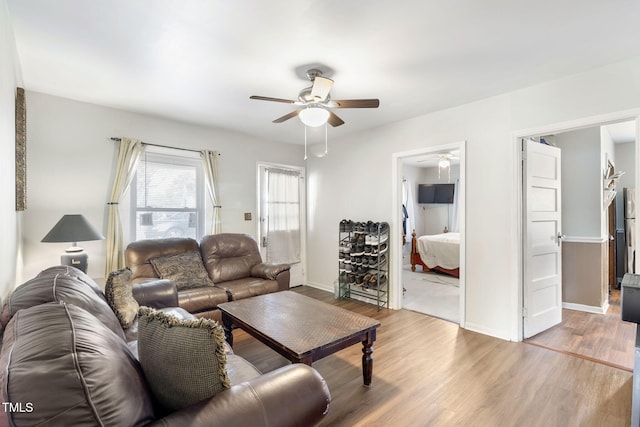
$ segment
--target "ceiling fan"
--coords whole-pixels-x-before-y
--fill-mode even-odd
[[[315,68],[307,71],[306,75],[313,85],[303,89],[299,94],[297,100],[293,100],[260,96],[250,96],[251,99],[278,102],[291,104],[301,107],[283,116],[273,120],[273,123],[281,123],[294,117],[298,116],[305,125],[315,127],[327,123],[334,127],[344,124],[343,120],[330,110],[336,108],[377,108],[379,105],[379,99],[332,100],[330,96],[330,92],[334,82],[330,79],[322,76],[322,72]]]
[[[446,168],[450,166],[452,160],[457,160],[461,159],[458,157],[459,151],[455,150],[450,152],[444,153],[435,153],[417,161],[417,163],[425,162],[430,161],[437,159],[438,167],[442,168]]]

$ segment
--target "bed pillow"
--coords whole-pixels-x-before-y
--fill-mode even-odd
[[[157,402],[165,409],[169,411],[179,410],[214,395],[222,390],[231,387],[226,368],[225,337],[223,329],[217,322],[209,319],[184,320],[144,306],[139,309],[138,330],[138,347],[139,359],[150,388]]]
[[[107,301],[113,310],[121,324],[123,329],[127,329],[131,327],[138,313],[139,305],[133,296],[132,291],[132,271],[128,268],[124,268],[110,273],[105,286],[105,294]]]
[[[172,280],[175,283],[178,290],[208,286],[214,285],[205,269],[199,252],[185,252],[177,254],[153,258],[149,260],[160,278]]]

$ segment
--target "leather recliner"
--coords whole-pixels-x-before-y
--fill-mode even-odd
[[[289,289],[290,265],[263,263],[256,240],[249,235],[234,233],[222,233],[204,236],[199,243],[192,238],[170,238],[135,241],[129,244],[125,251],[125,262],[132,272],[132,280],[134,284],[148,283],[160,279],[150,260],[155,258],[189,252],[199,253],[208,274],[214,285],[178,290],[179,306],[198,317],[206,317],[220,321],[221,315],[216,306],[221,303]]]

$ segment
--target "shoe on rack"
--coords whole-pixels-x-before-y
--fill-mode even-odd
[[[380,254],[384,254],[387,251],[388,247],[386,243],[382,243],[379,248],[379,252]]]
[[[386,222],[381,222],[379,226],[379,232],[382,234],[388,234],[389,228],[389,224]]]
[[[386,261],[386,256],[383,254],[378,255],[380,256],[377,255],[371,258],[370,259],[369,264],[369,268],[377,268],[380,264],[380,266],[384,265]]]
[[[374,246],[379,245],[388,240],[388,235],[379,234],[375,234],[371,235],[367,235],[366,242],[367,245],[371,245]]]

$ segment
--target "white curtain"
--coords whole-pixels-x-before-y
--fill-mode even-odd
[[[300,238],[300,175],[299,171],[274,168],[266,168],[267,188],[266,215],[267,225],[267,246],[266,257],[268,262],[277,263],[286,263],[290,264],[300,262],[301,258]]]
[[[211,227],[207,233],[216,234],[221,233],[221,204],[218,186],[218,159],[219,153],[216,151],[203,150],[199,153],[203,161],[205,175],[209,194],[213,207],[211,217]]]
[[[145,149],[144,144],[139,140],[127,138],[121,138],[118,148],[118,154],[111,195],[108,204],[108,224],[106,240],[107,245],[106,252],[106,257],[105,278],[108,277],[109,273],[123,268],[125,264],[124,257],[124,241],[121,221],[120,220],[118,206],[123,195],[127,189],[133,178],[139,158]]]
[[[405,225],[406,231],[406,242],[411,242],[411,235],[415,227],[415,207],[411,181],[403,178],[402,185],[402,200],[408,215]]]
[[[452,212],[451,230],[449,231],[455,232],[459,232],[459,179],[456,179],[454,189],[453,213]]]

